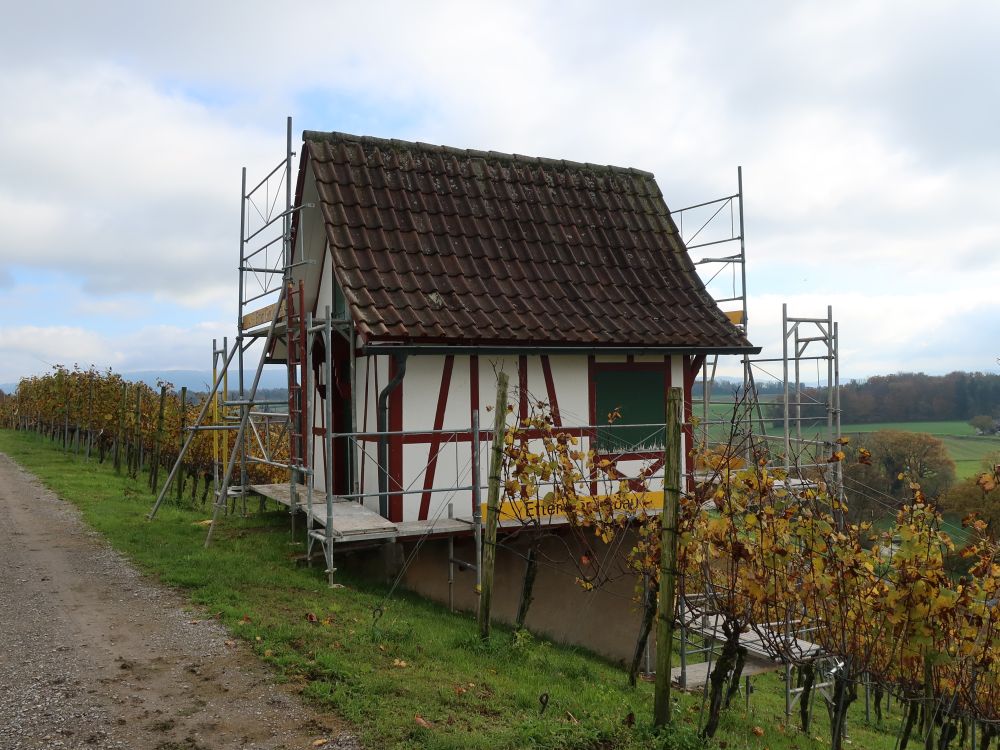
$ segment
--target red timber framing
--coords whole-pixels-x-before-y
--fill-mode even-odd
[[[320,465],[313,468],[320,476],[327,477],[327,461],[333,460],[334,493],[339,495],[352,492],[347,482],[347,474],[349,443],[344,437],[336,438],[332,460],[326,440],[326,398],[334,398],[332,431],[341,435],[349,429],[349,422],[344,410],[353,404],[350,380],[345,380],[349,359],[349,347],[347,341],[336,335],[331,342],[331,351],[324,353],[324,357],[333,357],[333,382],[320,384],[318,377],[323,368],[314,368],[314,396],[311,400],[312,415],[310,416],[313,436],[318,439],[321,452]],[[366,379],[365,388],[365,403],[368,397],[368,383]],[[320,394],[320,386],[324,389],[325,396]],[[365,418],[365,429],[367,429],[367,412]],[[314,367],[312,361],[305,366]],[[314,457],[308,456],[310,464]],[[376,372],[376,389],[378,384]]]
[[[403,436],[399,434],[391,434],[388,439],[388,470],[389,484],[388,491],[397,493],[403,491]],[[389,395],[388,414],[388,432],[400,433],[403,429],[403,392],[405,381],[405,376]],[[389,520],[395,523],[403,522],[403,494],[390,494],[389,499]],[[394,357],[390,357],[388,379],[390,383],[396,375],[396,365]]]
[[[454,369],[455,355],[444,355],[432,431],[389,435],[389,492],[400,492],[403,487],[403,445],[428,445],[428,451],[418,516],[419,520],[427,520],[431,508],[438,453],[444,440],[461,443],[472,443],[472,432],[466,429],[444,435],[437,432],[443,429]],[[588,415],[590,425],[598,425],[596,382],[596,373],[605,370],[662,372],[664,389],[672,387],[671,356],[665,355],[662,362],[636,362],[633,355],[620,362],[599,362],[594,354],[587,357],[588,391]],[[685,355],[682,360],[684,407],[684,466],[690,477],[690,454],[694,447],[693,432],[691,425],[693,385],[704,363],[705,355]],[[550,356],[541,354],[539,359],[547,397],[555,426],[562,427],[562,422]],[[481,409],[480,363],[478,355],[469,355],[469,422],[471,426],[473,410]],[[403,432],[403,379],[390,396],[388,428],[390,432]],[[526,416],[531,408],[528,399],[528,356],[518,355],[519,415]],[[662,452],[647,451],[621,454],[619,459],[654,461],[645,472],[648,477],[663,468]],[[403,495],[391,495],[389,502],[389,521],[399,522],[403,521]],[[379,392],[378,367],[371,366],[365,384],[365,403],[370,392],[368,378],[374,376],[374,394]],[[596,440],[596,428],[580,428],[580,436]],[[396,375],[395,361],[389,357],[388,380]],[[491,430],[485,429],[480,434],[483,441],[492,440]],[[365,409],[362,431],[368,432],[368,410]],[[597,492],[595,476],[592,491]],[[373,438],[362,438],[363,443]],[[632,481],[641,483],[641,477]]]
[[[299,281],[297,286],[291,283],[287,284],[286,301],[286,355],[289,425],[289,450],[291,463],[308,469],[313,459],[306,455],[307,437],[307,415],[304,405],[303,385],[306,381],[305,370],[312,365],[306,361],[306,322],[304,308],[303,282]]]
[[[432,491],[436,470],[438,453],[444,436],[438,433],[443,426],[454,363],[454,355],[445,355],[433,427],[435,433],[431,437],[428,449],[428,457],[424,473],[424,483],[418,515],[418,520],[426,520],[429,513]]]
[[[558,428],[562,426],[562,422],[552,373],[550,360],[548,355],[541,355],[540,359],[546,390],[547,398],[554,426]]]

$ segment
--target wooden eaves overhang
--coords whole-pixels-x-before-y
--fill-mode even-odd
[[[304,132],[296,199],[315,186],[336,282],[343,291],[363,349],[370,353],[509,353],[748,354],[758,352],[709,295],[694,268],[652,174],[640,170],[331,133]],[[305,219],[296,214],[293,230]]]

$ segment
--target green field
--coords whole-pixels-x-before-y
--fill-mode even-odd
[[[982,471],[986,463],[1000,454],[1000,436],[979,436],[967,422],[960,420],[947,421],[888,422],[867,424],[845,423],[841,426],[842,434],[853,438],[857,444],[864,444],[864,434],[885,430],[928,433],[942,440],[949,455],[956,464],[956,476],[960,479],[973,477]],[[708,420],[729,421],[733,415],[733,405],[722,403],[712,403],[710,407]],[[810,423],[803,422],[803,437],[822,436],[826,429],[825,422],[814,421]],[[724,424],[710,424],[710,433],[714,441],[724,440],[726,430]],[[765,426],[768,435],[781,436],[781,427],[775,427],[766,419]],[[693,415],[700,420],[702,416],[702,406],[696,402]]]
[[[887,430],[928,433],[937,436],[959,436],[976,437],[975,430],[966,422],[958,420],[955,421],[893,422],[862,424],[843,424],[841,430],[845,433],[860,433]]]
[[[880,423],[842,426],[842,434],[856,437],[863,443],[863,434],[881,430],[892,430],[928,433],[942,440],[949,455],[956,464],[956,476],[960,479],[973,477],[982,471],[985,465],[994,454],[1000,454],[1000,436],[978,436],[970,425],[961,421],[942,422]]]

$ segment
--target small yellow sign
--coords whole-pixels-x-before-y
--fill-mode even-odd
[[[552,522],[565,522],[566,518],[563,505],[554,500],[547,500],[543,498],[513,501],[507,500],[501,503],[499,518],[502,522],[509,520]],[[613,513],[617,515],[624,514],[637,514],[641,507],[648,511],[660,511],[663,506],[663,491],[649,491],[648,492],[632,493],[626,496],[604,495],[595,497],[580,497],[577,502],[583,512],[598,502],[611,501]],[[482,512],[485,518],[487,510],[487,505],[483,503]]]

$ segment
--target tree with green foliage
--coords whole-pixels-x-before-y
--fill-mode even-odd
[[[896,500],[903,501],[910,497],[910,481],[918,481],[927,496],[938,497],[954,484],[956,468],[948,453],[943,441],[929,434],[887,430],[881,430],[864,436],[864,444],[860,447],[865,453],[865,461],[845,467],[846,486],[849,491],[867,489],[890,496]],[[852,508],[855,512],[867,511],[864,501],[864,493],[856,492],[857,497],[852,497]]]
[[[996,432],[997,424],[995,419],[988,415],[981,415],[983,414],[974,416],[968,423],[981,434],[993,434]]]

